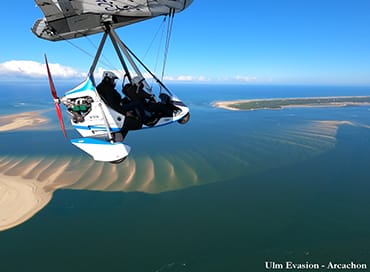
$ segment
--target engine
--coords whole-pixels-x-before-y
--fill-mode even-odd
[[[92,108],[93,98],[89,96],[84,96],[86,97],[80,97],[71,99],[67,99],[67,101],[63,101],[63,102],[67,108],[68,112],[72,117],[72,121],[75,123],[80,123],[85,121],[85,117],[91,112]]]

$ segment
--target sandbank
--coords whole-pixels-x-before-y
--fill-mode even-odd
[[[0,231],[8,229],[23,223],[44,207],[52,198],[52,192],[47,192],[42,188],[43,184],[34,180],[27,179],[17,176],[10,177],[0,173],[0,207],[2,207],[0,210]]]
[[[55,182],[57,178],[63,174],[68,165],[68,161],[62,159],[54,160],[21,158],[21,159],[4,158],[0,158],[0,231],[6,230],[22,223],[29,219],[40,210],[49,203],[55,190],[65,186]],[[53,168],[51,172],[49,168]]]
[[[96,162],[86,157],[69,157],[51,156],[31,157],[27,156],[18,158],[9,156],[0,157],[0,231],[14,227],[29,219],[43,208],[51,199],[54,192],[61,188],[76,190],[87,190],[111,192],[143,192],[152,194],[183,189],[189,187],[217,181],[223,176],[231,177],[243,173],[234,171],[225,174],[223,168],[208,162],[208,154],[188,152],[178,155],[145,156],[134,158],[130,158],[121,165],[115,165]],[[277,135],[273,132],[268,132],[258,136],[258,144],[246,147],[250,155],[237,156],[227,150],[216,154],[227,159],[229,163],[245,165],[240,171],[253,171],[260,168],[258,157],[265,156],[267,151],[271,146],[271,141],[276,142],[275,146],[281,146],[292,151],[291,161],[292,160],[321,153],[335,146],[337,129],[341,125],[359,125],[345,120],[313,121],[301,126],[291,127],[282,134]],[[274,153],[269,151],[268,158]],[[203,170],[207,168],[207,174]]]
[[[257,99],[250,99],[227,101],[217,101],[212,103],[212,106],[219,108],[236,111],[243,110],[273,109],[281,109],[297,107],[334,107],[357,106],[370,105],[370,96],[338,96],[334,97],[315,97],[293,98],[279,98]]]
[[[41,115],[43,113],[40,111],[33,111],[29,112],[26,112],[14,114],[0,116],[0,132],[5,132],[9,131],[31,129],[37,126],[43,125],[49,122],[49,120],[45,117]]]

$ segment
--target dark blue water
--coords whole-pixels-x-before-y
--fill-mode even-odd
[[[15,228],[0,233],[1,271],[227,271],[265,271],[265,261],[327,264],[331,262],[347,263],[351,261],[370,265],[370,201],[368,197],[370,190],[370,130],[365,126],[370,125],[370,107],[318,108],[297,108],[281,110],[265,110],[249,112],[232,112],[211,107],[209,103],[218,100],[283,97],[370,95],[370,87],[320,87],[213,85],[176,85],[171,89],[189,105],[192,111],[191,122],[185,126],[176,125],[150,130],[130,133],[126,141],[133,149],[132,158],[164,156],[174,161],[180,158],[199,175],[200,182],[184,189],[153,194],[138,192],[108,192],[64,189],[56,191],[51,202],[31,219]],[[21,156],[27,154],[36,156],[42,154],[80,156],[63,138],[55,125],[56,130],[1,133],[1,155]],[[26,92],[18,87],[7,86],[0,89],[13,90],[0,98],[3,113],[52,108],[45,86],[29,88]],[[332,126],[316,125],[315,121],[351,121],[353,125]],[[6,144],[15,139],[24,139],[15,146]],[[162,183],[158,176],[153,182]],[[50,111],[50,116],[55,121],[54,113]]]

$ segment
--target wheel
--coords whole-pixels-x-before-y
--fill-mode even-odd
[[[128,156],[125,157],[115,161],[112,161],[109,163],[114,164],[119,164],[126,160],[126,159]]]
[[[178,123],[182,124],[186,124],[190,119],[190,113],[187,113],[184,117],[179,120],[178,119]]]

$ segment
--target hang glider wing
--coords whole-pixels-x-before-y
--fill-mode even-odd
[[[41,38],[54,41],[70,39],[93,34],[104,31],[104,24],[109,22],[114,28],[124,26],[159,16],[169,14],[171,9],[180,12],[189,6],[193,0],[35,0],[37,6],[41,9],[45,16],[45,18],[37,20],[32,29],[33,33]]]

